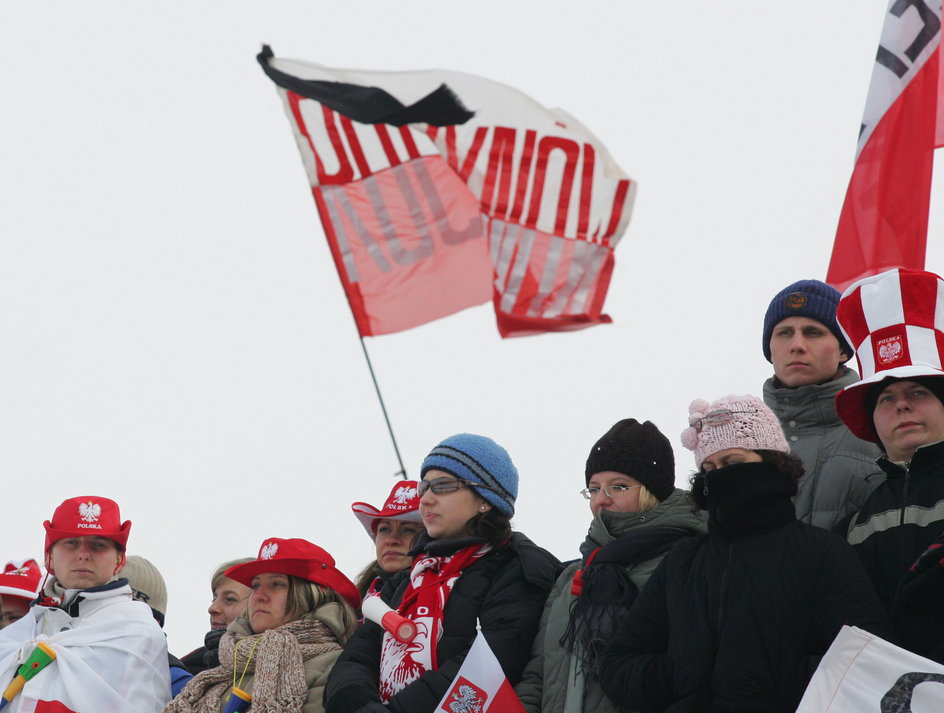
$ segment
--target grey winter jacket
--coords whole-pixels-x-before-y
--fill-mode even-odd
[[[576,562],[565,569],[558,579],[546,603],[530,661],[520,682],[515,689],[527,713],[625,713],[626,709],[617,706],[604,694],[597,680],[587,681],[580,671],[574,656],[560,643],[568,626],[571,607],[575,597],[571,592],[571,583],[582,562]],[[693,536],[706,531],[706,521],[692,511],[685,492],[677,489],[657,507],[637,514],[622,526],[621,537],[649,526],[665,526],[681,528]],[[664,554],[627,568],[631,579],[640,591],[664,555]],[[595,540],[597,545],[602,546],[614,540],[614,536],[608,533],[598,515],[592,522],[588,540]],[[680,539],[687,539],[683,534]]]
[[[831,529],[847,515],[859,509],[873,490],[884,481],[884,474],[875,462],[882,452],[876,445],[862,440],[853,435],[839,418],[835,408],[835,395],[845,387],[859,380],[857,373],[845,366],[839,377],[823,384],[802,386],[794,388],[779,387],[774,376],[764,383],[763,399],[777,416],[782,426],[792,453],[803,460],[805,472],[799,483],[799,491],[794,500],[798,520],[825,529]]]

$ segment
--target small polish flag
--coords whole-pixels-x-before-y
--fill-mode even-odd
[[[437,707],[436,712],[455,713],[526,713],[524,708],[506,677],[498,661],[481,632],[479,631],[452,685]]]

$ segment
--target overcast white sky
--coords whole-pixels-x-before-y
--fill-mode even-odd
[[[329,549],[350,576],[372,557],[372,545],[348,508],[355,499],[380,504],[398,468],[289,126],[274,87],[254,60],[264,41],[279,55],[335,66],[386,70],[444,68],[474,73],[515,86],[543,103],[570,111],[606,144],[614,158],[640,184],[633,218],[620,246],[606,309],[615,323],[579,332],[501,341],[489,304],[404,333],[367,340],[409,473],[439,439],[461,430],[487,434],[507,447],[522,473],[516,527],[563,559],[575,557],[590,518],[581,496],[584,460],[593,442],[619,418],[652,419],[675,444],[680,484],[691,470],[691,455],[677,443],[692,398],[759,392],[770,371],[759,346],[763,315],[772,294],[797,278],[823,278],[846,185],[886,2],[882,0],[705,3],[696,0],[448,3],[188,2],[17,3],[6,6],[0,34],[0,241],[0,404],[0,466],[6,491],[0,560],[42,555],[42,522],[64,498],[87,494],[111,496],[134,523],[128,551],[156,562],[171,589],[167,628],[171,650],[181,655],[200,644],[208,624],[209,574],[222,560],[254,554],[267,536],[305,537]],[[941,271],[940,217],[933,214],[928,269]]]

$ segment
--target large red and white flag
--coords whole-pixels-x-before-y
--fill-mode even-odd
[[[436,709],[437,713],[526,713],[524,708],[482,633],[479,631],[449,690],[442,699]]]
[[[311,63],[275,58],[267,46],[257,58],[283,99],[340,278],[362,337],[407,329],[493,299],[500,334],[505,337],[576,329],[612,320],[601,311],[614,264],[613,251],[629,221],[636,186],[589,131],[564,111],[547,109],[516,89],[473,75],[446,71],[385,72],[331,69]]]
[[[940,76],[941,0],[890,0],[877,53],[859,137],[855,165],[841,213],[826,281],[841,291],[859,279],[897,267],[923,269],[924,265],[934,148],[944,144],[944,121],[939,110]]]

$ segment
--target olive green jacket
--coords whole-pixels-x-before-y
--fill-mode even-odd
[[[528,713],[625,713],[626,709],[615,706],[604,693],[596,680],[587,681],[580,671],[575,658],[560,643],[568,625],[571,605],[576,597],[570,593],[573,576],[581,564],[577,562],[567,567],[558,579],[546,603],[539,630],[532,649],[532,656],[521,681],[515,689]],[[691,511],[686,492],[678,489],[656,507],[648,511],[638,513],[623,525],[622,537],[635,530],[652,526],[670,526],[685,529],[691,537],[706,530],[706,521]],[[641,590],[664,554],[628,567],[630,579]],[[596,517],[590,530],[599,545],[607,544],[600,539],[616,539],[604,532],[604,538],[597,535],[604,526]]]

